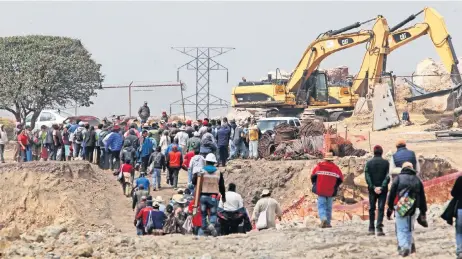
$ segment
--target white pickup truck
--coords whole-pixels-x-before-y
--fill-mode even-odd
[[[301,124],[299,118],[295,117],[272,117],[268,118],[263,118],[258,120],[257,124],[262,134],[266,132],[268,130],[274,130],[275,127],[280,124],[285,123],[283,122],[290,124],[288,125],[299,127]]]

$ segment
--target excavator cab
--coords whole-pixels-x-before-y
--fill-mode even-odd
[[[307,101],[308,105],[318,105],[327,104],[329,99],[327,80],[327,76],[325,72],[315,70],[309,77],[306,82],[306,88],[308,89],[308,93],[306,101]]]

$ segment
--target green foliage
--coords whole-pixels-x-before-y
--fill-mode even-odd
[[[4,109],[14,114],[17,120],[24,122],[26,116],[33,113],[32,125],[34,125],[40,111],[46,108],[67,107],[77,103],[82,106],[91,106],[90,98],[97,95],[96,90],[101,88],[101,84],[104,78],[100,71],[101,65],[91,59],[91,54],[87,51],[79,40],[64,37],[44,36],[37,36],[18,36],[1,38],[0,45],[0,109]]]

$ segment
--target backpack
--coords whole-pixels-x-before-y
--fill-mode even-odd
[[[99,146],[104,147],[103,139],[104,139],[109,132],[105,131],[101,131],[103,132],[100,132],[98,142],[99,142]]]
[[[75,140],[81,142],[83,141],[83,132],[81,131],[76,130],[75,136]]]
[[[125,161],[130,160],[132,162],[136,161],[135,160],[134,156],[133,158],[133,153],[131,149],[129,148],[127,148],[122,151],[124,156],[124,159]]]

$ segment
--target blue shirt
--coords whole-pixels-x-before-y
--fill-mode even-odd
[[[137,187],[141,185],[145,186],[144,187],[144,190],[149,190],[150,184],[149,180],[145,177],[139,177],[136,181],[135,183]]]
[[[106,151],[109,149],[109,150],[114,151],[119,151],[122,149],[123,143],[123,139],[122,135],[117,132],[115,132],[109,136],[105,147]]]
[[[80,126],[77,124],[72,124],[70,128],[69,127],[69,132],[74,133],[74,131]]]

